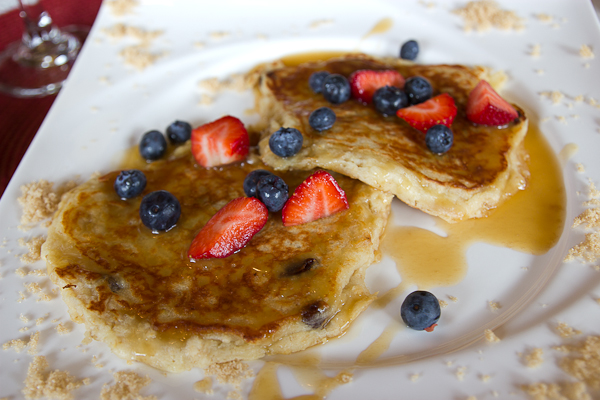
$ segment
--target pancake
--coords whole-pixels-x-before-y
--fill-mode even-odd
[[[419,65],[399,59],[381,59],[355,54],[320,62],[314,62],[293,66],[272,63],[256,70],[261,73],[255,84],[256,107],[263,121],[271,121],[270,125],[263,129],[259,145],[263,162],[277,170],[325,168],[360,180],[376,188],[393,194],[408,205],[450,222],[483,217],[517,191],[526,187],[528,175],[527,158],[523,143],[529,123],[524,111],[515,105],[520,116],[505,127],[478,126],[467,120],[465,109],[469,93],[483,77],[489,79],[484,68],[470,68],[459,65]],[[308,80],[312,73],[323,70],[348,76],[359,69],[396,69],[406,78],[413,76],[423,76],[431,82],[435,94],[449,93],[456,102],[458,113],[451,127],[454,134],[454,146],[444,155],[433,154],[425,145],[425,135],[395,116],[383,117],[372,105],[366,106],[353,99],[334,106],[309,88]],[[301,151],[293,156],[285,158],[272,154],[268,144],[270,135],[282,126],[295,128],[304,134],[304,142]],[[332,128],[321,133],[309,127],[308,118],[313,110],[326,106],[335,111],[337,118]]]
[[[352,179],[333,173],[348,199],[350,208],[326,218],[293,227],[283,227],[281,213],[271,213],[264,228],[241,250],[227,258],[190,261],[186,254],[194,236],[213,214],[232,199],[244,196],[242,181],[251,170],[265,167],[255,155],[244,163],[209,169],[196,166],[187,144],[169,159],[152,163],[144,169],[148,182],[144,194],[161,189],[170,191],[181,202],[182,214],[175,228],[155,235],[140,222],[138,211],[142,196],[128,200],[120,200],[112,188],[118,171],[90,180],[65,195],[54,218],[42,251],[52,281],[58,285],[73,321],[84,324],[91,337],[105,343],[121,358],[142,362],[165,371],[178,372],[232,360],[250,360],[273,354],[285,354],[302,350],[342,334],[351,322],[374,298],[364,284],[365,269],[376,260],[376,251],[388,217],[393,196]],[[312,172],[300,171],[281,174],[292,191]]]

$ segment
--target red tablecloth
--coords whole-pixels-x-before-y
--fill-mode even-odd
[[[18,99],[0,94],[0,197],[4,191],[27,148],[35,135],[57,95],[36,99]],[[43,5],[58,26],[77,25],[91,27],[101,4],[101,0],[41,0]],[[20,39],[23,31],[23,24],[16,9],[0,16],[0,51],[4,49],[8,44]]]

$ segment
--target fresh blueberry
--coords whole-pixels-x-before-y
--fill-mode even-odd
[[[258,198],[257,191],[256,187],[259,180],[264,176],[268,175],[272,175],[272,173],[266,170],[261,169],[257,169],[250,172],[246,177],[243,183],[243,188],[245,193],[247,197],[254,197]]]
[[[150,193],[143,197],[140,206],[139,212],[142,223],[154,233],[161,231],[167,231],[174,227],[178,220],[181,214],[181,207],[179,202],[176,197],[169,192],[164,190],[158,190]]]
[[[167,145],[166,139],[162,133],[156,130],[152,130],[144,134],[141,140],[139,145],[139,149],[141,156],[145,159],[149,161],[153,161],[159,159],[166,153]]]
[[[425,137],[426,144],[430,151],[437,154],[441,154],[446,152],[452,147],[453,143],[453,134],[449,127],[439,124],[431,127],[427,130]]]
[[[320,132],[324,130],[330,129],[336,121],[336,115],[333,110],[327,107],[322,107],[315,110],[310,114],[309,119],[309,123],[312,128]]]
[[[114,188],[118,196],[123,200],[133,198],[141,194],[146,186],[147,180],[143,172],[136,169],[121,171],[115,180],[114,184]]]
[[[438,299],[431,293],[426,291],[415,291],[408,295],[402,304],[401,309],[401,317],[402,319],[408,327],[417,330],[425,330],[435,324],[436,324],[440,317],[441,312]]]
[[[256,186],[256,191],[258,195],[258,199],[265,205],[270,212],[276,212],[281,210],[288,198],[288,186],[283,179],[278,176],[270,174],[260,178]]]
[[[300,131],[294,128],[286,128],[282,127],[274,133],[271,136],[269,140],[269,147],[273,153],[281,157],[289,157],[298,153],[302,147],[303,137]]]
[[[192,127],[189,123],[182,121],[176,120],[168,126],[166,130],[167,136],[172,144],[176,144],[183,143],[189,140],[191,136]]]
[[[391,86],[384,86],[384,87],[377,89],[373,96],[373,102],[376,109],[385,116],[395,115],[398,109],[408,106],[408,99],[406,93],[397,87]]]
[[[326,100],[333,104],[340,104],[346,101],[350,98],[351,93],[351,89],[350,85],[348,81],[344,76],[337,74],[330,74],[324,79],[322,89],[323,95]]]
[[[330,75],[329,72],[325,71],[320,71],[313,73],[309,78],[309,85],[315,94],[316,93],[321,93],[322,91],[323,83],[326,77]]]
[[[421,103],[431,98],[432,97],[433,91],[431,84],[424,78],[419,76],[415,76],[407,79],[405,83],[404,90],[409,98],[409,103],[413,105]]]
[[[408,60],[415,60],[419,52],[419,47],[418,43],[414,40],[409,40],[402,45],[400,51],[400,58]]]

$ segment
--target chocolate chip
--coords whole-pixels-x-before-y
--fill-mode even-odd
[[[112,276],[108,276],[106,279],[106,280],[111,291],[115,293],[119,291],[123,288],[119,282],[118,283],[117,279]]]
[[[318,261],[313,258],[307,258],[301,262],[288,265],[282,275],[284,277],[295,276],[311,270],[318,266]]]
[[[306,306],[302,312],[302,321],[306,324],[315,329],[324,327],[324,326],[328,321],[328,317],[326,313],[329,307],[327,303],[321,300]]]

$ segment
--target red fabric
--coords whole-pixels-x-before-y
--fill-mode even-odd
[[[55,95],[37,99],[18,99],[0,94],[0,197],[4,191],[22,157],[36,133],[55,99]],[[78,25],[91,27],[100,7],[101,0],[42,0],[42,4],[52,17],[57,26]],[[17,9],[0,15],[0,52],[9,44],[20,39],[23,31],[23,25]]]

